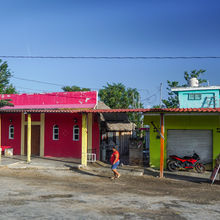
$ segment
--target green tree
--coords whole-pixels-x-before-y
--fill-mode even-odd
[[[99,91],[99,97],[101,101],[102,101],[111,108],[114,109],[124,109],[131,108],[129,109],[138,108],[143,108],[143,104],[140,101],[140,95],[137,89],[130,88],[126,88],[122,83],[115,83],[111,84],[107,83],[107,86],[104,86],[102,90],[101,88]],[[141,114],[137,113],[129,113],[129,120],[134,123],[135,123],[138,128],[142,127],[141,126],[142,120]]]
[[[64,86],[66,87],[62,87],[63,91],[67,92],[82,91],[91,91],[91,89],[87,88],[81,88],[77,86]]]
[[[168,94],[168,98],[163,100],[162,99],[163,104],[162,108],[178,108],[179,106],[179,102],[177,94],[171,91],[171,88],[176,87],[186,87],[188,84],[189,79],[193,78],[197,78],[199,82],[200,85],[207,82],[207,80],[206,79],[202,79],[201,76],[207,70],[203,70],[202,69],[198,70],[192,70],[189,74],[186,70],[184,73],[184,79],[186,80],[186,84],[180,85],[180,83],[176,81],[171,81],[167,80],[168,87],[167,88]]]
[[[17,93],[15,87],[11,84],[10,83],[10,79],[12,75],[10,70],[9,70],[7,62],[4,61],[4,63],[0,58],[0,94],[13,94]],[[12,106],[13,104],[10,103],[11,100],[7,99],[8,100],[0,100],[0,107],[2,107],[6,105]]]
[[[202,79],[201,76],[202,74],[206,72],[206,70],[200,69],[201,70],[196,71],[198,70],[192,70],[191,73],[188,73],[186,70],[184,73],[184,78],[187,82],[192,78],[197,78],[199,82],[199,84],[207,83],[207,80],[206,79]],[[184,86],[188,86],[186,85],[188,84],[184,85]]]
[[[11,84],[10,83],[10,79],[12,75],[10,70],[9,70],[7,62],[4,61],[4,63],[0,58],[0,94],[13,94],[17,93],[15,87]]]
[[[167,89],[168,93],[168,98],[169,99],[165,100],[166,99],[162,100],[163,106],[161,107],[172,108],[178,108],[179,106],[179,100],[177,94],[171,91],[171,88],[176,87],[180,86],[179,85],[179,82],[175,81],[169,81],[168,79],[167,83],[168,85]]]

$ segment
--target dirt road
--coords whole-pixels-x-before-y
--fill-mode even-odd
[[[51,170],[47,171],[33,170],[13,170],[1,167],[0,172],[1,185],[0,192],[0,219],[70,219],[158,219],[162,220],[189,219],[220,219],[220,185],[215,185],[211,186],[207,183],[195,183],[184,181],[165,179],[161,179],[149,176],[132,176],[122,177],[115,181],[109,179],[110,173],[91,173],[87,171],[71,170],[73,171],[58,171]]]

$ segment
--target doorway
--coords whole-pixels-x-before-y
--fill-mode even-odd
[[[40,125],[32,125],[31,128],[31,155],[39,156],[40,154]],[[25,125],[25,132],[24,149],[24,154],[27,155],[27,125]]]

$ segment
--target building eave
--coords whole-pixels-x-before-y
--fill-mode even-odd
[[[171,88],[171,91],[174,92],[188,91],[192,91],[205,90],[220,90],[220,86],[201,86],[197,87],[175,87]]]

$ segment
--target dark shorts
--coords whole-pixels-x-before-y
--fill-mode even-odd
[[[111,168],[112,170],[117,169],[118,165],[119,165],[120,161],[118,161],[114,164],[113,164]]]

